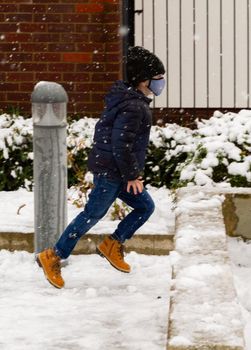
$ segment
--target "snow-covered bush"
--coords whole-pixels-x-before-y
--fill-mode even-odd
[[[173,124],[168,124],[164,127],[153,126],[151,133],[145,168],[145,182],[157,187],[166,186],[170,188],[177,188],[188,184],[205,185],[213,185],[217,183],[227,183],[232,186],[251,187],[251,111],[243,110],[237,114],[231,113],[224,114],[217,112],[208,120],[197,121],[197,129],[193,130]],[[5,114],[0,116],[0,190],[14,190],[20,187],[32,188],[32,120],[23,118],[19,116],[10,116]],[[91,148],[94,129],[97,119],[83,118],[81,120],[69,122],[68,129],[67,143],[68,151],[68,172],[69,186],[78,186],[82,192],[88,191],[91,185],[86,178],[88,154]]]
[[[168,187],[176,187],[176,181],[179,182],[179,186],[181,186],[180,180],[175,178],[177,177],[176,170],[179,165],[184,163],[190,156],[194,152],[195,148],[192,129],[182,127],[175,124],[167,124],[165,127],[153,126],[151,131],[149,148],[148,149],[145,170],[146,183],[149,183],[156,187],[160,187],[164,185]]]
[[[180,182],[184,182],[199,185],[212,185],[223,182],[228,183],[234,187],[251,187],[251,111],[245,110],[241,110],[238,114],[232,113],[223,114],[219,112],[215,112],[213,116],[208,120],[197,121],[197,129],[193,133],[194,144],[196,147],[193,153],[185,163],[179,165],[176,170],[178,172]]]
[[[87,163],[88,155],[92,145],[94,128],[97,121],[97,119],[89,118],[85,117],[68,125],[68,135],[67,139],[68,157],[68,185],[71,186],[78,184],[82,186],[82,190],[88,189],[90,186],[88,181],[86,181],[85,175],[87,171]]]
[[[30,119],[24,119],[24,117],[4,114],[0,116],[0,191],[5,190],[15,190],[21,187],[31,188],[33,175],[32,166],[33,162],[32,143],[32,125]]]
[[[168,124],[163,128],[156,126],[152,128],[150,143],[146,166],[147,181],[156,186],[160,186],[165,185],[170,188],[175,188],[185,186],[189,184],[193,185],[209,185],[213,186],[217,183],[223,183],[235,187],[251,187],[251,111],[247,110],[242,110],[238,114],[232,113],[223,114],[217,111],[214,114],[209,120],[205,120],[197,121],[197,129],[193,130],[179,126],[175,124]]]

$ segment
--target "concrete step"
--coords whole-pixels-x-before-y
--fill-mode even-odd
[[[177,198],[176,232],[174,243],[174,250],[171,254],[173,276],[170,306],[167,350],[244,350],[244,344],[243,327],[240,308],[234,286],[230,260],[227,249],[225,225],[222,213],[222,196],[204,192],[199,192],[195,189],[178,191]]]
[[[127,241],[125,247],[126,252],[134,251],[138,253],[150,255],[164,255],[168,254],[173,248],[173,234],[135,234],[131,239]],[[4,232],[0,232],[0,249],[6,249],[11,251],[18,250],[24,250],[30,252],[34,252],[34,233]],[[103,239],[106,235],[101,235],[89,233],[82,237],[79,241],[72,254],[89,254],[96,253],[96,247]]]

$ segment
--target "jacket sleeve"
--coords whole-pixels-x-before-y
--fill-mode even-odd
[[[142,110],[140,106],[134,105],[130,105],[125,108],[118,113],[114,122],[111,139],[112,151],[114,157],[122,178],[126,181],[138,179],[140,172],[139,165],[137,159],[133,150],[133,146],[136,138],[137,132],[140,128],[142,117]]]

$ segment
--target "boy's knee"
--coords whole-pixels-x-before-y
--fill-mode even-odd
[[[155,210],[155,205],[153,201],[150,207],[150,211],[152,215]]]
[[[155,209],[155,204],[153,200],[147,192],[143,193],[142,209],[148,214],[149,217],[154,211]]]
[[[107,212],[108,210],[107,208],[103,208],[101,204],[100,205],[90,206],[86,205],[84,212],[83,212],[87,219],[92,221],[96,221],[101,219]]]

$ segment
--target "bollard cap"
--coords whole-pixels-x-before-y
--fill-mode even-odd
[[[59,83],[42,81],[37,83],[31,96],[32,106],[32,110],[33,124],[39,126],[51,127],[58,126],[66,126],[66,104],[68,101],[68,97],[66,92],[62,86]]]
[[[32,93],[31,98],[31,102],[34,103],[67,103],[68,101],[68,96],[64,88],[59,84],[54,82],[40,81],[40,82],[36,84]]]

